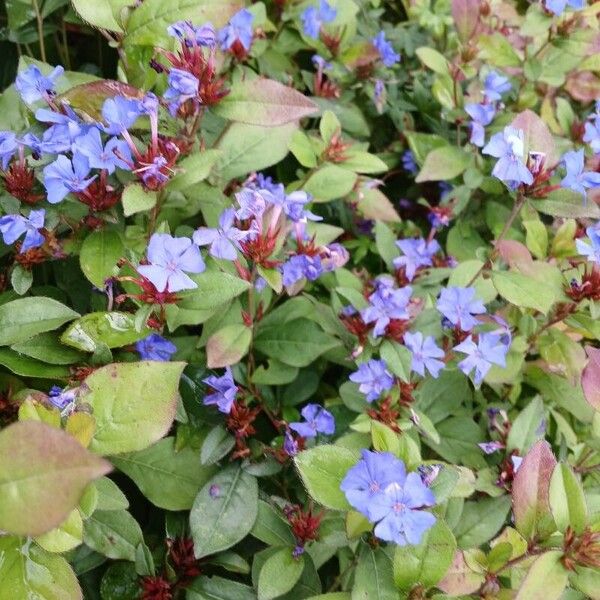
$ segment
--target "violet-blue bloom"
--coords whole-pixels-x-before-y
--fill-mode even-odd
[[[412,333],[408,332],[404,334],[404,343],[411,352],[412,356],[412,360],[411,369],[420,375],[425,377],[425,368],[435,378],[439,377],[439,372],[444,368],[445,364],[440,358],[444,358],[445,354],[443,350],[436,344],[434,338],[431,336],[424,337],[421,332]]]
[[[568,6],[574,10],[582,10],[585,6],[585,0],[545,0],[545,7],[551,12],[558,16],[562,15],[567,6]]]
[[[186,46],[190,47],[195,44],[199,46],[208,47],[214,47],[216,43],[216,32],[212,24],[208,22],[200,26],[193,25],[191,21],[179,21],[167,27],[167,31],[171,36],[176,38],[183,42]]]
[[[402,547],[408,544],[415,545],[420,543],[424,535],[436,522],[436,517],[431,513],[422,509],[435,505],[435,498],[432,492],[422,481],[418,473],[408,473],[404,481],[394,481],[382,493],[375,496],[371,504],[371,515],[375,521],[379,521],[374,529],[375,536],[383,540],[396,543]]]
[[[257,189],[249,187],[245,187],[235,194],[236,199],[240,207],[236,214],[239,219],[261,219],[265,211],[271,202],[272,196],[268,190],[262,189]]]
[[[465,111],[468,113],[472,120],[470,125],[471,129],[470,134],[470,142],[479,147],[484,146],[485,140],[485,127],[491,123],[494,118],[497,110],[493,104],[477,104],[473,103],[465,105]]]
[[[317,54],[312,56],[312,60],[313,64],[318,70],[323,71],[329,70],[333,67],[332,63],[326,61],[324,58]]]
[[[254,17],[250,11],[244,8],[237,12],[230,20],[228,24],[218,32],[218,40],[222,50],[229,50],[238,40],[247,53],[249,51],[252,43],[253,35],[252,25]]]
[[[49,203],[54,204],[61,202],[70,192],[83,192],[97,176],[88,177],[90,171],[90,167],[87,158],[79,154],[75,154],[71,162],[65,155],[59,155],[55,161],[44,167],[43,172],[44,183],[47,193],[47,199]]]
[[[505,448],[505,444],[498,441],[489,441],[491,442],[477,443],[478,447],[487,455],[492,454],[500,450]]]
[[[503,367],[506,367],[506,357],[509,347],[507,344],[503,343],[502,336],[496,333],[480,333],[477,345],[473,340],[472,335],[470,335],[461,343],[454,347],[454,350],[466,354],[466,358],[459,362],[458,366],[467,376],[474,370],[475,371],[474,382],[476,386],[480,385],[483,379],[490,369],[493,364]]]
[[[287,455],[293,457],[297,455],[299,450],[299,446],[298,442],[289,431],[286,431],[284,437],[283,448]]]
[[[181,237],[174,237],[168,234],[160,234],[154,233],[150,239],[147,252],[147,257],[150,264],[138,266],[137,271],[152,283],[159,292],[176,292],[188,289],[195,289],[198,285],[185,273],[202,273],[205,269],[205,265],[198,247],[189,238]]]
[[[291,257],[281,267],[283,277],[282,278],[283,284],[288,288],[303,278],[314,281],[323,273],[323,268],[319,256],[311,256],[300,254]]]
[[[70,389],[62,389],[58,386],[54,385],[48,392],[48,401],[55,407],[62,411],[75,401],[78,392],[78,388]]]
[[[94,126],[83,123],[70,107],[64,105],[65,114],[59,113],[43,108],[38,109],[35,114],[36,119],[41,122],[52,124],[43,134],[41,143],[38,148],[41,152],[53,154],[63,153],[71,151],[72,145],[77,137],[83,135]]]
[[[297,190],[288,194],[284,194],[282,204],[284,212],[289,219],[294,222],[307,221],[305,220],[319,221],[323,218],[317,215],[305,208],[306,204],[312,201],[312,196],[306,192],[301,190]]]
[[[6,215],[0,218],[0,232],[6,245],[11,245],[24,234],[25,234],[20,250],[21,253],[33,248],[42,246],[45,240],[44,235],[39,231],[44,227],[45,213],[45,209],[31,211],[27,218],[19,214],[10,215]]]
[[[600,264],[600,230],[595,226],[591,226],[586,229],[586,232],[591,243],[590,244],[579,238],[575,240],[578,253],[583,256],[586,256],[588,261]]]
[[[523,130],[507,126],[504,130],[493,135],[487,145],[483,148],[482,152],[499,159],[496,163],[492,172],[493,175],[514,189],[521,183],[529,185],[533,182],[533,176],[526,166],[523,161],[524,151],[524,134]]]
[[[216,405],[219,411],[228,414],[230,413],[237,394],[238,388],[235,384],[232,373],[231,368],[227,367],[224,374],[220,377],[213,375],[201,380],[208,386],[214,391],[203,398],[203,405]]]
[[[335,420],[332,414],[320,405],[316,404],[308,404],[301,410],[301,415],[305,421],[289,423],[289,427],[299,435],[305,438],[314,438],[319,433],[327,435],[332,435],[335,431]]]
[[[437,308],[451,324],[458,327],[464,331],[469,331],[480,323],[473,315],[485,314],[486,309],[482,301],[475,297],[476,292],[474,288],[450,287],[441,290],[437,303]]]
[[[135,345],[136,349],[139,354],[141,359],[145,360],[162,361],[169,361],[172,355],[177,351],[177,347],[171,341],[166,339],[157,333],[152,333],[144,339],[137,341]]]
[[[585,127],[584,132],[583,141],[589,144],[595,154],[600,153],[600,117],[596,116],[592,120],[585,123]]]
[[[0,134],[0,162],[2,170],[6,170],[10,161],[18,149],[18,144],[16,136],[12,131],[2,131]]]
[[[371,359],[366,362],[359,365],[357,370],[349,376],[350,381],[359,384],[359,391],[366,396],[366,400],[370,403],[378,399],[382,393],[391,390],[394,384],[394,378],[391,373],[387,370],[387,363],[383,360]]]
[[[432,258],[441,248],[439,244],[436,240],[427,241],[422,238],[408,238],[397,241],[396,244],[404,254],[393,260],[394,267],[397,269],[404,267],[406,276],[409,281],[412,281],[418,268],[424,266],[432,266]]]
[[[487,100],[492,101],[501,100],[501,95],[510,90],[512,86],[508,78],[492,70],[486,77],[484,83],[484,91],[483,93]]]
[[[394,49],[391,43],[386,38],[384,31],[380,31],[372,41],[373,45],[377,50],[383,63],[387,67],[391,67],[395,64],[400,61],[401,56]]]
[[[401,159],[404,170],[412,174],[416,174],[418,171],[418,166],[416,162],[413,154],[411,150],[406,150],[402,155]]]
[[[97,128],[92,128],[85,135],[77,137],[73,144],[73,153],[82,155],[87,159],[88,163],[91,168],[104,169],[111,175],[117,168],[129,170],[132,161],[130,148],[124,141],[114,137],[110,138],[104,146],[103,144],[100,132]]]
[[[584,171],[585,165],[584,149],[575,151],[569,151],[563,155],[562,160],[566,168],[566,175],[561,181],[561,186],[572,190],[581,194],[586,198],[586,189],[600,187],[600,173],[589,171]]]
[[[241,230],[233,226],[235,218],[235,211],[232,207],[224,210],[219,219],[219,228],[213,228],[201,227],[194,232],[193,237],[194,243],[200,246],[210,245],[209,253],[215,258],[234,261],[237,257],[237,249],[240,249],[240,242],[247,237],[249,232]]]
[[[182,104],[191,99],[196,99],[198,94],[199,80],[192,74],[182,69],[172,68],[169,73],[168,80],[168,87],[163,98],[169,102],[169,110],[172,115],[175,115]]]
[[[374,452],[365,449],[361,451],[361,458],[358,463],[349,469],[339,487],[344,493],[350,505],[365,515],[371,522],[376,520],[372,513],[374,497],[382,493],[390,485],[395,482],[404,482],[406,478],[406,471],[404,463],[389,452]]]
[[[20,72],[17,76],[15,83],[16,88],[24,102],[30,104],[39,100],[51,97],[54,93],[56,80],[65,72],[63,66],[57,66],[45,77],[38,67],[32,64],[25,70]]]
[[[374,337],[378,337],[384,334],[385,330],[391,319],[409,319],[409,314],[407,309],[412,293],[412,288],[408,286],[399,289],[395,289],[390,287],[380,286],[369,298],[370,305],[366,308],[359,311],[364,322],[368,324],[375,322],[373,333]]]
[[[102,109],[102,116],[106,125],[103,129],[108,133],[114,135],[118,135],[129,129],[136,121],[143,112],[141,104],[139,100],[132,99],[121,96],[117,96],[105,100]]]
[[[332,22],[337,17],[337,9],[333,7],[325,0],[320,0],[319,7],[314,6],[310,6],[305,9],[301,16],[304,34],[309,37],[315,39],[319,38],[320,31],[323,24]]]

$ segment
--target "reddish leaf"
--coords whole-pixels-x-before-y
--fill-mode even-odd
[[[452,563],[443,579],[436,586],[450,596],[454,596],[472,594],[478,590],[484,580],[483,575],[472,570],[466,562],[464,552],[459,549],[455,555]]]
[[[583,371],[581,381],[584,394],[586,400],[595,410],[600,411],[600,350],[588,345],[584,347],[589,360]]]
[[[479,10],[480,4],[479,0],[452,0],[452,14],[459,38],[463,42],[468,41],[474,34],[479,23]]]
[[[511,126],[524,131],[525,137],[525,155],[532,151],[544,153],[546,155],[545,164],[546,168],[554,166],[558,162],[559,158],[555,145],[553,137],[549,129],[542,119],[531,110],[526,110],[522,112],[512,121]]]
[[[592,102],[600,97],[600,79],[593,73],[589,71],[576,72],[569,76],[565,85],[565,89],[571,96],[575,100],[585,103]]]

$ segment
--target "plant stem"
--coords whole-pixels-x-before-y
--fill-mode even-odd
[[[38,0],[32,0],[34,10],[36,14],[37,29],[39,41],[41,61],[47,62],[45,45],[43,33],[43,19],[38,4]]]

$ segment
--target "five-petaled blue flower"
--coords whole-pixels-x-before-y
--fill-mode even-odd
[[[404,334],[404,343],[411,352],[412,356],[412,360],[411,369],[420,375],[424,377],[426,368],[434,378],[438,377],[440,371],[444,368],[445,364],[440,358],[444,358],[445,354],[443,350],[436,344],[434,338],[431,336],[424,337],[421,332],[412,333],[408,332]]]
[[[72,161],[64,155],[59,155],[56,160],[43,168],[44,183],[47,193],[47,198],[49,203],[54,204],[60,202],[71,192],[83,192],[97,176],[88,177],[90,171],[90,167],[87,158],[80,154],[74,154]]]
[[[581,239],[576,239],[576,245],[578,253],[584,256],[586,256],[588,261],[598,263],[600,264],[600,231],[596,226],[592,226],[585,229],[591,244],[589,244]]]
[[[106,124],[104,129],[108,134],[117,135],[122,133],[130,128],[144,111],[139,100],[128,98],[121,96],[115,96],[114,98],[110,98],[105,101],[102,108],[102,116]]]
[[[505,183],[512,189],[516,189],[521,182],[529,186],[533,181],[533,176],[526,166],[523,161],[524,153],[524,135],[523,130],[508,126],[501,132],[494,134],[488,143],[483,149],[482,152],[499,159],[496,163],[492,172],[493,175]]]
[[[309,37],[315,39],[319,37],[320,31],[323,24],[332,22],[337,17],[337,9],[333,7],[325,0],[320,0],[319,7],[314,6],[310,6],[305,9],[301,16],[304,33]]]
[[[315,281],[323,272],[320,256],[310,256],[303,254],[294,255],[286,262],[281,266],[283,286],[289,287],[304,278],[310,281]]]
[[[73,153],[82,155],[87,159],[88,163],[91,168],[105,169],[110,174],[114,173],[117,167],[125,170],[129,170],[132,161],[130,148],[124,141],[114,137],[110,138],[104,146],[98,128],[91,128],[86,134],[78,137],[73,144]]]
[[[201,380],[208,386],[214,391],[203,398],[203,405],[216,405],[219,411],[228,414],[230,413],[237,394],[238,388],[235,384],[232,373],[231,368],[227,367],[224,374],[220,377],[213,375]]]
[[[561,186],[572,190],[581,194],[586,198],[586,189],[591,188],[595,188],[600,186],[600,173],[589,171],[584,171],[585,162],[584,149],[574,151],[569,151],[563,155],[562,160],[566,168],[566,174],[561,182]]]
[[[335,420],[332,414],[320,405],[316,404],[308,404],[301,410],[301,415],[305,421],[289,423],[289,427],[299,435],[305,438],[315,438],[318,432],[327,435],[332,435],[335,431]]]
[[[491,71],[486,77],[484,81],[484,89],[483,94],[488,101],[496,101],[501,100],[501,95],[511,89],[511,84],[508,78],[500,74],[495,71]]]
[[[16,136],[13,132],[7,131],[2,131],[0,134],[0,162],[2,170],[6,170],[10,161],[18,149],[18,144]]]
[[[372,43],[377,50],[383,63],[387,67],[391,67],[395,64],[400,61],[401,55],[395,52],[391,43],[386,39],[384,31],[380,31],[374,39],[373,37]]]
[[[224,210],[219,219],[219,228],[213,228],[201,227],[194,232],[193,237],[193,242],[200,246],[210,245],[209,253],[216,258],[234,261],[237,257],[237,251],[240,247],[240,242],[250,235],[248,231],[243,231],[233,226],[235,217],[235,211],[232,207]]]
[[[182,69],[172,68],[169,73],[168,80],[168,87],[163,98],[169,102],[169,110],[172,115],[176,114],[180,106],[188,100],[197,98],[199,84],[199,80],[192,74]]]
[[[475,369],[474,384],[479,386],[493,364],[503,367],[506,367],[506,357],[509,347],[505,342],[505,336],[495,333],[488,333],[484,332],[479,334],[477,345],[470,334],[463,342],[454,347],[454,350],[464,353],[468,356],[459,362],[458,366],[467,376]]]
[[[152,333],[145,338],[136,342],[135,347],[142,360],[165,361],[169,361],[172,355],[177,351],[177,347],[169,340],[156,333]]]
[[[571,7],[574,10],[580,10],[584,8],[585,4],[585,0],[545,0],[545,5],[548,10],[558,16],[562,15],[567,6]]]
[[[422,238],[407,238],[396,242],[396,244],[404,254],[394,259],[393,263],[396,270],[404,266],[406,278],[410,281],[412,281],[418,268],[425,266],[432,266],[432,257],[441,249],[439,243],[435,240],[427,241]]]
[[[222,50],[229,50],[238,41],[248,53],[252,44],[253,34],[252,25],[254,17],[252,13],[246,9],[240,9],[231,19],[228,24],[218,32],[218,40]]]
[[[475,297],[475,288],[449,287],[441,290],[440,295],[437,301],[437,308],[451,324],[458,327],[464,331],[469,331],[480,322],[472,315],[484,314],[486,309],[482,301]]]
[[[176,38],[183,42],[186,46],[191,47],[195,45],[206,47],[214,47],[216,43],[216,33],[212,24],[208,22],[200,26],[193,25],[191,21],[179,21],[167,27],[167,31],[171,36]]]
[[[387,370],[387,363],[383,360],[371,359],[366,362],[359,365],[358,370],[349,376],[350,381],[359,384],[359,391],[365,395],[368,402],[372,402],[378,399],[383,392],[388,391],[394,386],[394,378],[391,373]]]
[[[485,140],[485,127],[491,123],[494,118],[497,110],[493,104],[477,104],[473,103],[465,105],[465,111],[468,113],[472,120],[470,124],[470,142],[479,147],[484,146]]]
[[[48,99],[53,95],[55,88],[55,82],[64,72],[63,66],[57,66],[45,77],[36,65],[30,65],[27,69],[19,73],[15,82],[15,86],[21,97],[28,105],[41,99]]]
[[[368,297],[370,305],[360,311],[361,316],[364,322],[368,324],[375,322],[373,333],[374,337],[382,336],[391,319],[409,319],[409,314],[407,309],[412,293],[412,288],[408,286],[402,288],[396,289],[381,284],[376,291]]]
[[[202,273],[206,268],[199,249],[189,238],[181,237],[174,237],[168,234],[153,234],[148,245],[147,257],[150,264],[138,266],[137,271],[152,283],[159,292],[176,292],[188,289],[195,289],[198,285],[185,273]]]
[[[4,216],[0,218],[0,232],[6,245],[11,245],[24,234],[25,234],[20,250],[21,253],[33,248],[40,247],[45,241],[44,235],[39,231],[44,227],[45,213],[44,209],[30,211],[28,218],[18,214]]]

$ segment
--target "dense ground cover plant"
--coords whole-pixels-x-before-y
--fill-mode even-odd
[[[1,261],[0,351],[0,599],[117,600],[321,598],[325,600],[456,598],[600,598],[600,331],[600,230],[596,188],[600,186],[600,104],[598,5],[550,0],[532,4],[470,0],[403,3],[362,0],[244,2],[240,0],[75,0],[71,2],[7,2],[9,38],[21,53],[15,82],[0,96]],[[101,36],[114,58],[89,66],[65,41],[75,32]]]

